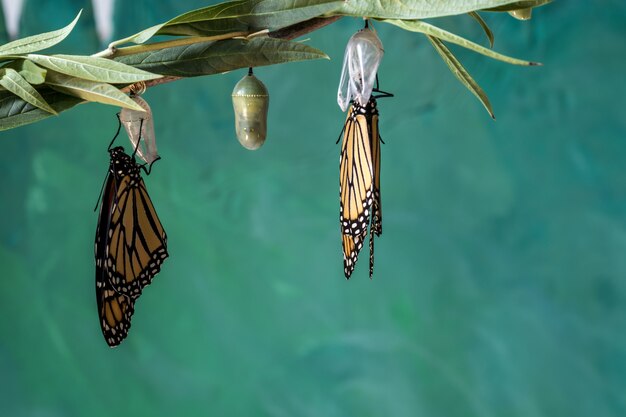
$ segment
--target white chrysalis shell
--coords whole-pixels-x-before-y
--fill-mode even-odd
[[[129,97],[145,110],[145,112],[124,108],[120,111],[120,120],[128,135],[133,147],[133,151],[137,149],[137,155],[148,164],[151,163],[158,158],[153,119],[150,107],[144,99],[137,95],[132,95]],[[141,144],[137,147],[138,140],[141,140]],[[139,131],[141,125],[141,132]]]
[[[368,28],[364,28],[352,36],[347,44],[337,98],[338,104],[345,113],[352,99],[357,102],[362,106],[366,106],[372,92],[376,79],[377,70],[384,53],[382,43],[374,31]]]

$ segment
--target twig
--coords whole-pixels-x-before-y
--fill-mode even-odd
[[[197,43],[229,39],[240,36],[246,36],[247,32],[233,32],[228,34],[222,35],[202,37],[191,37],[175,39],[143,45],[138,45],[121,48],[108,48],[105,55],[97,55],[112,59],[121,56],[125,56],[145,52],[169,48],[179,46],[189,45]]]
[[[288,40],[294,39],[322,28],[340,19],[343,16],[335,16],[327,18],[315,18],[272,32],[267,33],[269,37]],[[184,38],[179,40],[161,42],[148,45],[149,49],[147,49],[143,45],[141,51],[162,49],[183,44],[193,44],[193,43],[219,40],[237,37],[244,37],[249,34],[241,32],[236,32],[225,36]],[[94,55],[103,57],[112,58],[119,56],[133,54],[128,50],[133,50],[138,52],[140,47],[132,46],[131,47],[115,49],[108,49]],[[142,82],[145,84],[145,89],[179,80],[184,77],[170,76],[169,76]],[[122,88],[121,91],[128,93],[132,89],[137,87],[133,84]]]
[[[327,18],[314,18],[304,22],[298,23],[288,27],[269,33],[270,37],[283,39],[287,40],[291,40],[322,28],[340,19],[343,16],[334,16]]]

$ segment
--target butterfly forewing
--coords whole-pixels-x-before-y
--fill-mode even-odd
[[[382,232],[382,211],[380,195],[380,137],[378,127],[378,111],[376,107],[376,101],[373,96],[365,107],[352,102],[345,125],[340,160],[340,216],[345,275],[348,279],[352,273],[370,226],[370,277],[372,276],[374,264],[374,235],[379,236]]]
[[[357,103],[353,103],[350,108],[345,125],[340,160],[340,222],[344,262],[344,272],[347,279],[352,273],[364,240],[367,235],[367,230],[370,220],[373,198],[374,169],[370,139],[369,117],[366,107],[361,106]]]
[[[358,255],[363,245],[366,233],[362,233],[364,234],[358,236],[354,236],[347,234],[342,234],[342,241],[344,264],[344,275],[349,279],[355,267],[355,265],[358,259]]]
[[[340,161],[340,218],[342,233],[357,236],[367,229],[369,213],[372,202],[372,192],[373,170],[369,136],[365,109],[357,104],[353,104],[347,118],[342,145]]]
[[[130,327],[131,318],[134,310],[132,300],[128,297],[117,292],[111,284],[110,274],[115,266],[105,254],[111,237],[111,231],[109,227],[111,218],[111,210],[114,204],[113,199],[115,195],[115,182],[113,177],[110,173],[106,181],[96,234],[95,252],[96,264],[96,298],[101,329],[108,346],[117,346],[126,336]]]
[[[118,190],[119,204],[119,210],[113,210],[110,228],[112,232],[111,244],[106,255],[115,262],[116,267],[111,276],[112,282],[117,290],[134,298],[138,297],[145,286],[149,285],[154,277],[160,270],[161,264],[167,257],[167,238],[164,230],[158,218],[143,181],[138,175],[134,179],[132,175],[121,178]]]

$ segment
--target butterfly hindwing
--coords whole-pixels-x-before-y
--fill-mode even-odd
[[[354,103],[350,109],[344,131],[340,161],[340,220],[342,233],[357,236],[361,235],[367,228],[372,201],[373,166],[369,138],[367,119],[365,112],[365,108]]]
[[[161,264],[168,257],[167,246],[167,237],[155,211],[142,179],[138,174],[123,177],[119,180],[117,195],[119,199],[119,209],[113,210],[110,228],[111,232],[111,240],[106,255],[116,267],[111,274],[111,282],[117,290],[135,299],[140,295],[144,287],[150,284],[155,275],[160,271]]]
[[[115,183],[114,178],[110,173],[106,180],[96,233],[95,251],[96,267],[96,298],[101,329],[104,337],[109,346],[117,346],[126,336],[130,327],[131,318],[134,311],[133,301],[127,296],[116,291],[111,283],[110,274],[115,265],[105,255],[106,248],[109,246],[110,234],[111,208],[115,197]]]

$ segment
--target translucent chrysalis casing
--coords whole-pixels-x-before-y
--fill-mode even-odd
[[[241,79],[235,86],[232,94],[232,98],[235,117],[235,126],[237,138],[243,147],[250,150],[255,150],[262,146],[265,141],[267,133],[267,117],[269,106],[269,96],[267,88],[259,79],[255,77],[250,69],[248,74]]]
[[[129,97],[145,110],[145,112],[124,108],[121,111],[119,117],[121,122],[124,127],[133,146],[133,149],[137,149],[137,155],[149,165],[158,158],[154,127],[154,123],[150,106],[144,99],[137,95],[132,95]],[[141,139],[141,143],[137,147],[137,143]]]
[[[351,37],[347,45],[344,56],[344,61],[338,91],[337,100],[340,107],[344,112],[348,109],[350,102],[353,100],[357,102],[362,106],[366,106],[368,102],[375,84],[378,67],[383,56],[384,52],[382,44],[375,31],[366,27],[355,34]]]

